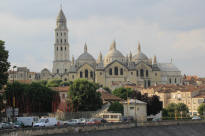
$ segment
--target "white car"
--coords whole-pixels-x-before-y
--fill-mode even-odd
[[[34,123],[34,127],[46,127],[53,126],[57,126],[58,120],[57,122],[56,118],[42,118],[36,123]]]
[[[81,123],[79,119],[72,119],[68,121],[64,121],[64,125],[77,125]]]
[[[200,120],[202,119],[198,116],[194,116],[193,118],[192,116],[192,120]]]
[[[17,121],[24,123],[23,124],[23,126],[32,127],[34,123],[36,123],[38,121],[38,117],[17,117]]]

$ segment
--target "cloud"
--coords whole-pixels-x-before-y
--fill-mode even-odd
[[[172,57],[175,63],[184,73],[197,74],[201,76],[205,76],[204,69],[205,65],[202,60],[205,56],[205,43],[204,39],[205,31],[205,18],[203,17],[204,7],[204,1],[184,0],[179,1],[175,0],[161,0],[155,1],[151,0],[143,1],[130,0],[126,1],[122,0],[117,0],[109,1],[107,0],[98,2],[94,0],[85,1],[65,1],[63,7],[65,13],[68,19],[69,38],[70,46],[70,56],[74,55],[76,59],[83,51],[84,42],[87,42],[89,52],[96,58],[101,50],[105,57],[110,45],[114,39],[117,41],[117,48],[126,56],[131,50],[133,54],[136,54],[137,47],[137,43],[139,40],[142,46],[142,51],[149,57],[157,56],[159,62],[169,62]],[[6,47],[10,53],[9,59],[11,63],[20,66],[26,66],[32,70],[38,72],[45,67],[49,68],[51,71],[53,58],[54,31],[57,12],[59,7],[58,2],[51,2],[47,0],[42,2],[38,0],[34,2],[20,0],[20,2],[14,2],[14,6],[9,4],[13,1],[9,0],[0,4],[0,18],[2,19],[0,22],[0,35],[1,39],[6,41]]]

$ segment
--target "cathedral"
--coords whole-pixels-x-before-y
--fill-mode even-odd
[[[158,63],[155,55],[153,59],[147,57],[142,51],[140,43],[138,43],[138,51],[132,55],[131,51],[128,56],[124,56],[117,48],[117,44],[116,41],[113,41],[109,49],[108,53],[104,56],[100,53],[97,60],[89,53],[88,47],[85,43],[84,48],[84,52],[75,60],[73,56],[70,61],[70,47],[68,39],[68,32],[67,23],[65,15],[61,9],[57,17],[56,24],[55,32],[54,55],[53,65],[52,72],[45,68],[41,71],[39,76],[41,80],[57,79],[61,79],[65,81],[73,81],[77,79],[82,78],[95,82],[107,87],[113,88],[117,85],[121,85],[124,83],[129,82],[134,84],[137,86],[145,87],[146,88],[153,85],[162,84],[182,84],[182,80],[181,71],[172,63]]]

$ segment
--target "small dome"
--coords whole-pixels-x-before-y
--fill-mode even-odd
[[[76,61],[78,62],[76,63],[80,65],[86,63],[91,64],[95,64],[96,62],[93,56],[87,52],[87,46],[85,43],[84,49],[84,53],[80,55]]]
[[[138,52],[134,57],[133,55],[133,60],[137,62],[138,61],[147,61],[148,59],[148,58],[145,54],[141,52],[141,47],[139,42],[138,44]]]
[[[121,62],[125,61],[125,58],[121,52],[116,49],[116,42],[114,41],[111,45],[109,52],[107,54],[104,59],[104,64],[106,65],[110,63],[115,60],[117,60]]]

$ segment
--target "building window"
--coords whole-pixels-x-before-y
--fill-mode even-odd
[[[61,48],[61,52],[63,50],[62,46]]]
[[[100,72],[100,75],[102,75],[102,72]]]
[[[72,75],[72,79],[74,79],[74,75]]]
[[[84,77],[83,76],[83,74],[81,70],[80,72],[80,78]]]
[[[115,75],[118,75],[118,67],[115,67],[114,70]]]
[[[133,75],[133,72],[131,72],[131,75]]]
[[[57,35],[58,37],[58,32]]]
[[[110,68],[109,71],[109,75],[112,75],[112,68]]]
[[[175,83],[177,83],[177,79],[175,77]]]
[[[62,40],[61,38],[61,42],[62,44]]]
[[[85,78],[88,78],[88,70],[86,68],[85,73]]]
[[[59,69],[57,69],[57,73],[59,73]]]
[[[65,78],[64,81],[67,81],[67,78]]]
[[[134,110],[134,107],[130,107],[130,110]]]
[[[152,86],[151,85],[151,81],[149,79],[148,81],[148,87]]]
[[[144,88],[147,88],[146,84],[147,84],[145,79],[144,84]]]
[[[64,40],[65,42],[66,44],[66,39]]]
[[[170,85],[172,83],[171,79],[170,77],[169,81]]]
[[[58,48],[57,46],[57,50],[58,52]]]
[[[138,78],[139,74],[138,70],[137,69],[136,74]]]
[[[146,71],[146,77],[150,76],[149,75],[149,73],[147,69]]]
[[[143,77],[144,77],[144,70],[142,69],[140,69],[140,76]]]
[[[155,76],[157,76],[157,73],[155,73]]]
[[[93,72],[91,70],[90,75],[90,77],[93,78]]]
[[[67,69],[65,69],[65,74],[67,71]]]
[[[123,75],[123,68],[121,68],[120,71],[120,75]]]

